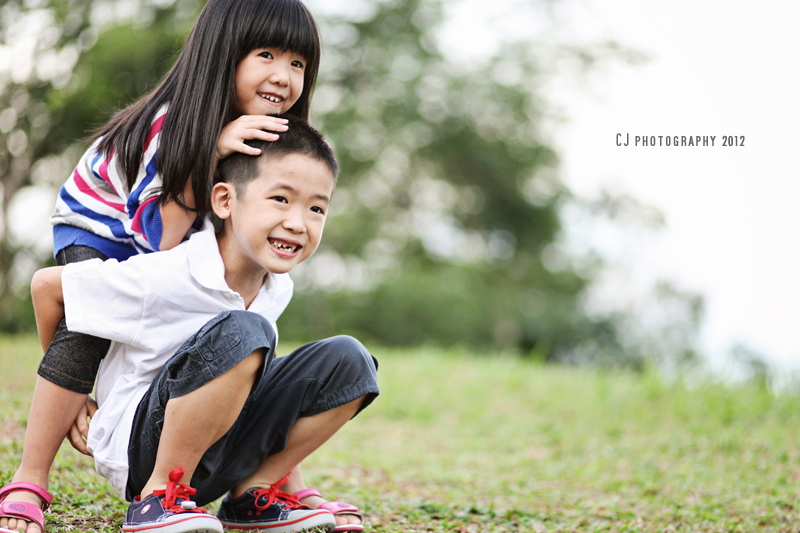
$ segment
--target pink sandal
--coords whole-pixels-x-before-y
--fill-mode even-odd
[[[347,503],[332,501],[328,501],[317,508],[323,509],[328,511],[335,515],[352,515],[358,517],[363,524],[359,525],[353,524],[338,526],[333,530],[334,533],[355,531],[360,532],[364,531],[364,516],[357,507]],[[321,495],[316,489],[303,489],[295,494],[298,500],[311,496],[316,496],[321,497]]]
[[[48,509],[52,501],[52,496],[43,488],[33,483],[25,482],[12,482],[0,488],[0,518],[13,518],[36,523],[39,525],[41,531],[44,533],[44,516],[43,511]],[[43,500],[43,506],[40,507],[34,504],[19,502],[5,502],[6,497],[12,492],[25,491],[33,493]]]

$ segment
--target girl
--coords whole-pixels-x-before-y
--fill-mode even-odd
[[[320,43],[316,24],[301,0],[210,0],[203,10],[175,64],[155,90],[121,112],[97,132],[94,141],[61,191],[53,217],[55,254],[59,265],[94,258],[124,260],[136,254],[169,249],[180,243],[209,209],[209,194],[217,162],[236,151],[256,156],[261,152],[244,144],[247,139],[275,140],[287,129],[286,121],[269,115],[288,112],[307,121],[320,58]],[[92,413],[90,394],[101,360],[110,348],[107,340],[69,332],[64,321],[42,360],[32,403],[21,462],[12,482],[0,490],[0,526],[36,533],[44,532],[42,508],[49,505],[48,476],[61,442],[68,435],[74,447],[88,454],[81,433],[87,433],[86,414]],[[348,506],[349,512],[336,518],[345,530],[362,530],[356,509]],[[293,493],[305,488],[298,467],[284,489]],[[304,502],[316,508],[327,503],[314,494]]]

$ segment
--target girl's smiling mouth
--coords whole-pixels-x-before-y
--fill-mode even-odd
[[[281,97],[276,95],[264,93],[258,93],[258,94],[261,98],[266,100],[272,103],[279,104],[283,102],[284,98]]]

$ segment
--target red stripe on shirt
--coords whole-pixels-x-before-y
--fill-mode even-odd
[[[121,212],[125,213],[125,208],[124,204],[114,203],[102,198],[92,187],[87,184],[76,168],[73,175],[74,180],[77,187],[81,192],[95,199],[100,202]]]
[[[155,135],[159,133],[162,127],[166,114],[162,115],[162,116],[155,120],[149,131],[145,140],[144,147],[144,153],[148,150],[150,143],[155,136]]]
[[[108,159],[104,158],[98,169],[98,172],[101,178],[119,195],[118,191],[111,182],[108,173],[108,162],[111,158],[110,156]]]

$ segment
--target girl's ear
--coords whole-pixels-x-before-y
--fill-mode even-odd
[[[236,197],[235,189],[230,183],[222,182],[214,185],[211,194],[211,204],[213,212],[220,218],[223,219],[230,217],[232,207],[232,203]]]

